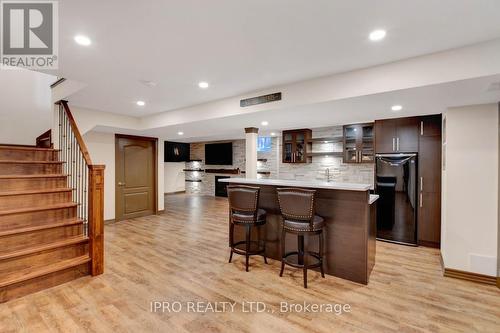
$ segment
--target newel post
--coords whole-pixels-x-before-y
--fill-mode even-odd
[[[91,275],[94,276],[104,273],[104,173],[105,165],[89,165],[89,183],[88,230],[90,245],[91,271]]]

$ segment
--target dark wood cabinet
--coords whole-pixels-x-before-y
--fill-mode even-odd
[[[389,119],[385,120],[376,120],[374,128],[375,128],[375,147],[376,153],[389,153],[395,151],[396,143],[396,130],[397,124],[396,119]]]
[[[283,154],[282,159],[283,163],[308,163],[309,159],[308,158],[308,145],[310,145],[312,135],[312,131],[309,129],[302,129],[296,130],[283,131]]]
[[[418,235],[418,244],[426,246],[439,247],[440,243],[441,229],[441,148],[441,136],[442,120],[441,115],[433,115],[419,118],[419,184]]]
[[[438,192],[434,193],[430,192],[421,192],[419,196],[418,223],[418,245],[439,248],[441,235],[440,231],[441,213],[441,194]]]
[[[375,121],[375,149],[376,153],[409,153],[418,151],[418,129],[419,117],[409,117],[407,118],[403,118],[380,120]]]
[[[418,117],[410,117],[406,118],[401,118],[397,119],[396,136],[396,151],[398,152],[407,153],[418,152],[418,122],[419,124]]]
[[[437,136],[441,137],[442,127],[442,118],[440,114],[438,115],[433,115],[420,117],[419,122],[419,128],[420,136],[425,137],[429,137]]]
[[[386,153],[418,153],[418,185],[417,193],[418,197],[417,222],[417,240],[419,245],[435,247],[440,247],[441,225],[441,163],[442,145],[441,141],[442,133],[442,118],[440,114],[436,115],[380,120],[375,120],[375,152],[381,154]]]
[[[374,136],[373,123],[365,123],[363,124],[359,124],[345,125],[343,128],[343,147],[344,145],[343,160],[344,163],[374,163]]]

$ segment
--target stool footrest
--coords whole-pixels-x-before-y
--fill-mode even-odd
[[[304,264],[299,264],[299,254],[298,250],[293,252],[289,252],[285,254],[282,258],[285,264],[296,268],[312,268],[321,267],[322,263],[322,259],[319,254],[320,253],[309,251],[305,251],[304,254]],[[309,259],[311,258],[315,260],[311,263]],[[290,258],[288,258],[292,256],[296,256],[296,258]],[[306,265],[305,264],[306,262],[310,262]],[[308,258],[305,257],[307,256]]]
[[[261,242],[257,241],[250,241],[250,250],[248,253],[248,255],[256,255],[263,254],[265,250],[265,249],[262,245],[261,247]],[[231,247],[232,251],[237,254],[243,255],[247,254],[245,247],[246,249],[246,241],[241,241],[234,243]],[[241,246],[242,244],[244,248],[238,248],[238,246]],[[252,250],[252,246],[253,244],[253,248]]]

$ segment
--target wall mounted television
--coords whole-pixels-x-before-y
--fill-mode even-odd
[[[223,143],[205,144],[205,165],[233,165],[233,152],[232,141],[227,143]]]
[[[171,142],[165,141],[164,158],[164,162],[185,162],[190,160],[190,144],[188,143]]]

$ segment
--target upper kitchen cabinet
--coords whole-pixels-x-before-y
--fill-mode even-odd
[[[312,135],[312,131],[309,129],[301,129],[299,130],[295,130],[283,131],[283,157],[282,159],[283,163],[308,163],[308,145],[310,142]]]
[[[343,161],[345,163],[374,163],[374,136],[373,123],[366,123],[364,124],[359,124],[345,125],[343,128],[343,141],[344,146]]]
[[[409,117],[403,118],[381,120],[375,120],[375,149],[376,153],[405,153],[418,152],[419,124],[419,117]]]
[[[420,117],[419,123],[419,127],[420,135],[424,137],[430,137],[441,136],[442,128],[442,118],[441,114],[436,114],[438,115],[432,115]]]

